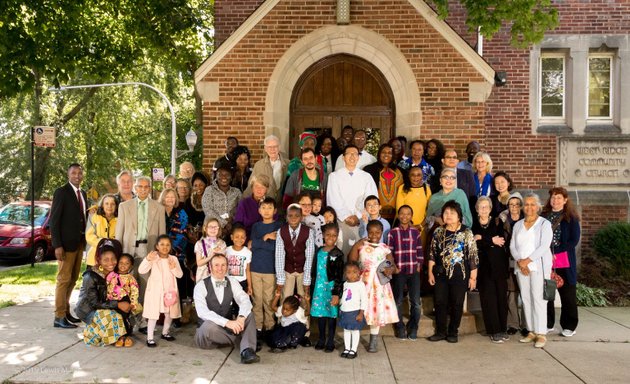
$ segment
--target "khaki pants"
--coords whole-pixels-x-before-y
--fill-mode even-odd
[[[55,294],[55,317],[58,318],[65,317],[70,311],[70,307],[69,302],[71,294],[74,288],[79,275],[85,245],[81,244],[77,250],[72,252],[64,251],[63,261],[58,261],[58,270]]]
[[[251,283],[253,294],[253,307],[252,311],[254,314],[256,324],[256,328],[261,330],[263,329],[271,331],[274,327],[275,323],[274,318],[274,312],[271,307],[274,296],[276,284],[275,283],[275,274],[267,274],[251,272]]]
[[[297,285],[297,294],[303,298],[305,293],[303,282],[303,273],[299,273],[295,272],[293,273],[289,273],[285,271],[285,283],[283,289],[282,296],[282,300],[287,297],[294,295],[296,287]]]

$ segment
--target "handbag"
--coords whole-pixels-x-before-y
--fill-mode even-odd
[[[179,299],[178,298],[178,292],[173,286],[173,279],[172,277],[170,282],[170,286],[166,291],[163,296],[163,300],[164,304],[165,307],[169,307],[177,303]]]
[[[544,279],[543,299],[547,301],[554,301],[555,299],[556,290],[557,288],[556,281],[552,279]]]
[[[556,253],[554,255],[553,268],[569,268],[570,264],[569,265],[568,252],[566,251],[558,253]]]

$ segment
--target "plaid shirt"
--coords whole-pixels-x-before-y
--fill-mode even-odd
[[[391,250],[396,265],[400,270],[400,274],[412,274],[417,271],[418,265],[422,265],[424,260],[420,234],[420,230],[410,225],[407,229],[396,227],[391,230],[388,235],[387,244]]]

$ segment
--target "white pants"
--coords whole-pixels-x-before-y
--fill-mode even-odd
[[[534,272],[530,272],[528,276],[523,275],[518,269],[516,273],[520,290],[527,329],[531,332],[542,335],[547,334],[547,301],[543,299],[544,281],[544,276],[541,263],[538,263],[539,270]]]

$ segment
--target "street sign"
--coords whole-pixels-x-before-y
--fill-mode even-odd
[[[153,168],[152,171],[152,175],[153,181],[163,181],[165,177],[165,172],[164,168]]]
[[[41,147],[56,147],[56,131],[55,127],[41,126],[33,126],[34,134],[34,145]]]

